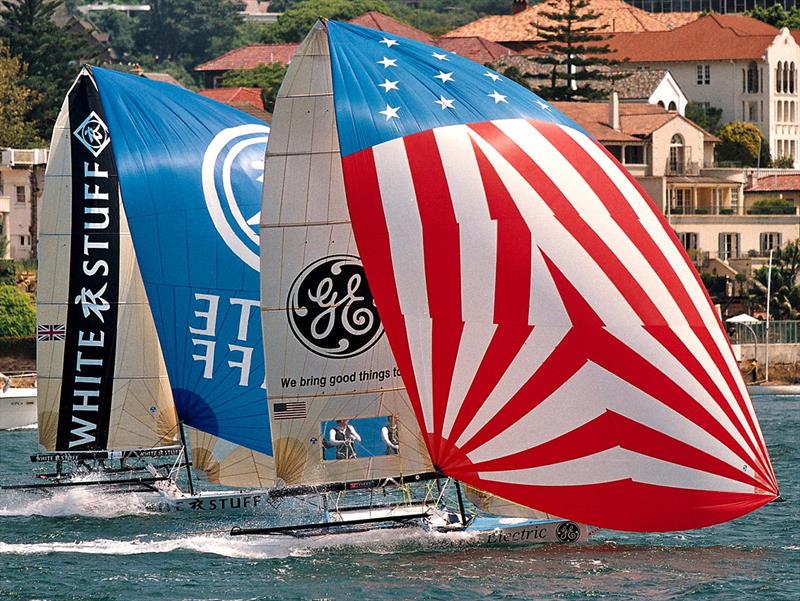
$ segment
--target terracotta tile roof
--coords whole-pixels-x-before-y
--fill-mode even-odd
[[[497,42],[516,42],[533,41],[537,39],[537,25],[545,19],[542,14],[551,9],[543,3],[530,7],[514,15],[494,15],[484,17],[453,30],[444,36],[449,37],[479,36]],[[618,32],[662,31],[667,29],[667,25],[649,13],[633,6],[622,0],[592,0],[590,8],[601,15],[592,24],[607,33]]]
[[[350,20],[349,22],[358,25],[397,35],[428,44],[434,44],[434,37],[425,32],[405,23],[376,11],[369,11]]]
[[[621,100],[648,99],[655,91],[658,86],[664,79],[668,71],[661,69],[614,69],[615,72],[625,76],[624,78],[612,83],[608,87],[616,90]]]
[[[659,106],[646,103],[620,103],[620,130],[615,130],[609,124],[609,102],[552,102],[553,106],[575,121],[602,143],[641,141],[666,124],[674,119],[678,119],[691,123],[677,113],[667,111]],[[704,137],[706,141],[716,141],[714,137],[710,135]]]
[[[800,191],[800,173],[796,174],[777,174],[763,175],[745,187],[745,192],[771,192],[794,191]]]
[[[198,94],[230,105],[249,104],[255,107],[263,110],[263,104],[261,98],[261,91],[259,88],[241,87],[224,87],[222,88],[210,88],[198,90]]]
[[[140,75],[150,80],[158,81],[171,84],[176,85],[180,87],[186,87],[177,80],[171,75],[167,73],[155,72],[144,72]]]
[[[613,36],[607,41],[618,58],[626,58],[634,62],[684,61],[742,59],[760,59],[778,33],[778,29],[750,17],[738,15],[714,15],[706,16],[671,31],[659,32],[621,33]]]
[[[666,25],[667,29],[674,29],[694,21],[698,19],[703,14],[699,12],[665,12],[661,13],[649,13],[655,19]]]
[[[435,41],[435,44],[445,50],[452,52],[481,64],[491,63],[503,57],[514,53],[506,47],[502,45],[480,37],[475,36],[473,37],[442,37]]]
[[[262,44],[260,45],[249,45],[232,50],[216,58],[195,67],[194,71],[226,71],[234,69],[252,69],[262,64],[275,63],[289,64],[299,44]]]

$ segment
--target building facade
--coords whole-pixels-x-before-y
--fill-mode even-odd
[[[40,199],[48,150],[42,149],[23,150],[11,149],[3,149],[0,154],[0,258],[19,260],[25,260],[35,256],[36,229],[41,208]]]

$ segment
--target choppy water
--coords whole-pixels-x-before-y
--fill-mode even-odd
[[[284,540],[276,537],[232,538],[227,535],[230,519],[148,513],[141,500],[74,489],[49,498],[0,491],[0,600],[159,600],[343,599],[557,599],[800,599],[800,397],[757,397],[757,409],[786,503],[774,503],[733,523],[686,533],[660,534],[599,533],[592,542],[579,546],[478,548],[466,537],[375,531],[321,541]],[[31,465],[27,456],[35,450],[35,431],[0,432],[0,482],[27,479]]]

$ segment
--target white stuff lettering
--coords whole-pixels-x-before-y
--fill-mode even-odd
[[[239,386],[246,387],[250,386],[256,370],[263,367],[263,362],[254,362],[253,358],[263,352],[261,348],[260,325],[257,320],[259,300],[195,293],[192,309],[194,318],[188,328],[193,349],[192,359],[202,367],[202,377],[209,380],[227,376],[232,370]],[[262,389],[266,389],[266,384],[263,379],[258,383]]]
[[[112,307],[105,297],[111,275],[108,261],[104,257],[109,250],[108,231],[111,224],[110,188],[109,172],[101,169],[99,163],[83,161],[83,211],[82,232],[73,232],[82,243],[82,273],[90,278],[72,300],[81,309],[80,316],[84,319],[77,325],[79,329],[73,379],[71,383],[72,409],[69,448],[82,447],[95,442],[102,399],[101,392],[108,384],[104,381],[108,376],[106,341],[106,313]]]

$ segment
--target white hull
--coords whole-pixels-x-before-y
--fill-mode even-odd
[[[546,543],[576,543],[586,541],[591,533],[590,529],[586,525],[562,519],[538,519],[483,517],[478,517],[460,532],[472,533],[476,534],[479,544],[490,545],[526,545]]]
[[[264,490],[239,490],[235,491],[210,491],[196,492],[194,495],[177,491],[163,491],[159,493],[158,499],[147,504],[148,509],[164,513],[183,512],[214,513],[251,513],[261,511],[269,507],[269,493]]]
[[[4,393],[0,393],[0,430],[5,430],[29,426],[37,423],[37,388],[10,388]]]

